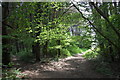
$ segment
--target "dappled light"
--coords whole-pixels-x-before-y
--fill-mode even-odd
[[[2,51],[2,62],[0,65],[2,69],[3,80],[7,80],[26,79],[31,80],[29,79],[50,78],[116,78],[116,80],[120,79],[120,2],[81,2],[70,1],[66,2],[13,2],[4,2],[0,3],[2,10]]]
[[[84,77],[91,78],[105,78],[109,76],[105,76],[96,72],[94,72],[94,70],[92,68],[92,64],[89,63],[91,62],[87,60],[82,57],[83,54],[76,54],[76,56],[73,56],[62,59],[60,59],[57,61],[50,61],[49,63],[45,64],[38,63],[40,62],[34,64],[30,64],[26,65],[26,68],[20,67],[24,64],[21,64],[21,66],[18,66],[22,69],[22,73],[23,73],[30,77],[31,78],[69,78],[67,77],[72,78],[86,78]]]

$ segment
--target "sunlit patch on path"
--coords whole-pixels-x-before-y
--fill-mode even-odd
[[[87,51],[86,52],[79,54],[77,54],[73,56],[62,59],[60,59],[57,61],[50,61],[50,62],[45,64],[37,63],[33,64],[29,64],[25,66],[23,67],[25,68],[21,68],[23,72],[24,73],[25,73],[27,77],[34,78],[103,78],[107,76],[104,76],[96,72],[92,69],[92,63],[91,65],[90,61],[87,60],[82,57],[82,55],[86,53]]]

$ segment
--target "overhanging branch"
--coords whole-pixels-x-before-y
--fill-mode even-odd
[[[108,22],[110,26],[115,32],[119,38],[120,41],[120,34],[116,28],[114,26],[109,20],[107,16],[105,15],[104,14],[94,3],[95,2],[90,2],[90,3],[96,10],[104,19]]]
[[[2,21],[2,25],[5,25],[12,29],[14,28],[8,24],[7,24],[3,22]]]
[[[95,32],[97,32],[102,36],[109,42],[118,49],[120,48],[116,45],[107,37],[99,31],[89,19],[84,16],[77,6],[73,3],[72,2],[73,5],[78,11],[81,15],[82,17],[83,18],[88,21],[91,26],[92,24],[92,28],[93,27]]]

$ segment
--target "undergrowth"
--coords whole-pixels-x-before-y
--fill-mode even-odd
[[[35,57],[34,56],[31,52],[24,51],[20,51],[22,52],[17,53],[17,55],[20,59],[21,60],[27,62],[33,61],[31,60]]]
[[[26,75],[24,74],[18,69],[3,69],[2,72],[2,80],[22,80],[22,78]]]
[[[93,65],[93,68],[95,71],[108,76],[112,76],[113,75],[113,71],[112,70],[109,62],[105,61],[104,60],[99,54],[97,49],[96,51],[90,51],[83,55],[83,57],[91,61],[93,63],[92,67]]]

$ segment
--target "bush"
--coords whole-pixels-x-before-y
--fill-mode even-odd
[[[80,53],[84,52],[88,50],[87,48],[80,48]]]
[[[21,60],[27,62],[33,61],[30,59],[33,59],[34,55],[30,52],[24,51],[20,51],[22,52],[17,53],[17,55],[20,59]]]
[[[81,51],[79,47],[75,45],[72,46],[71,44],[68,48],[67,46],[67,50],[70,51],[71,55],[74,54],[82,52]]]
[[[98,53],[91,51],[89,52],[88,52],[82,56],[85,57],[87,59],[93,59],[97,57],[98,55]]]
[[[113,75],[113,73],[111,69],[108,65],[109,64],[104,63],[100,63],[99,66],[96,67],[96,71],[106,75]]]
[[[71,53],[66,49],[61,49],[61,56],[71,56]]]
[[[3,70],[2,75],[2,80],[21,80],[21,78],[22,78],[26,75],[22,73],[21,72],[19,69],[11,69],[13,70],[7,69],[3,69],[2,72]]]

